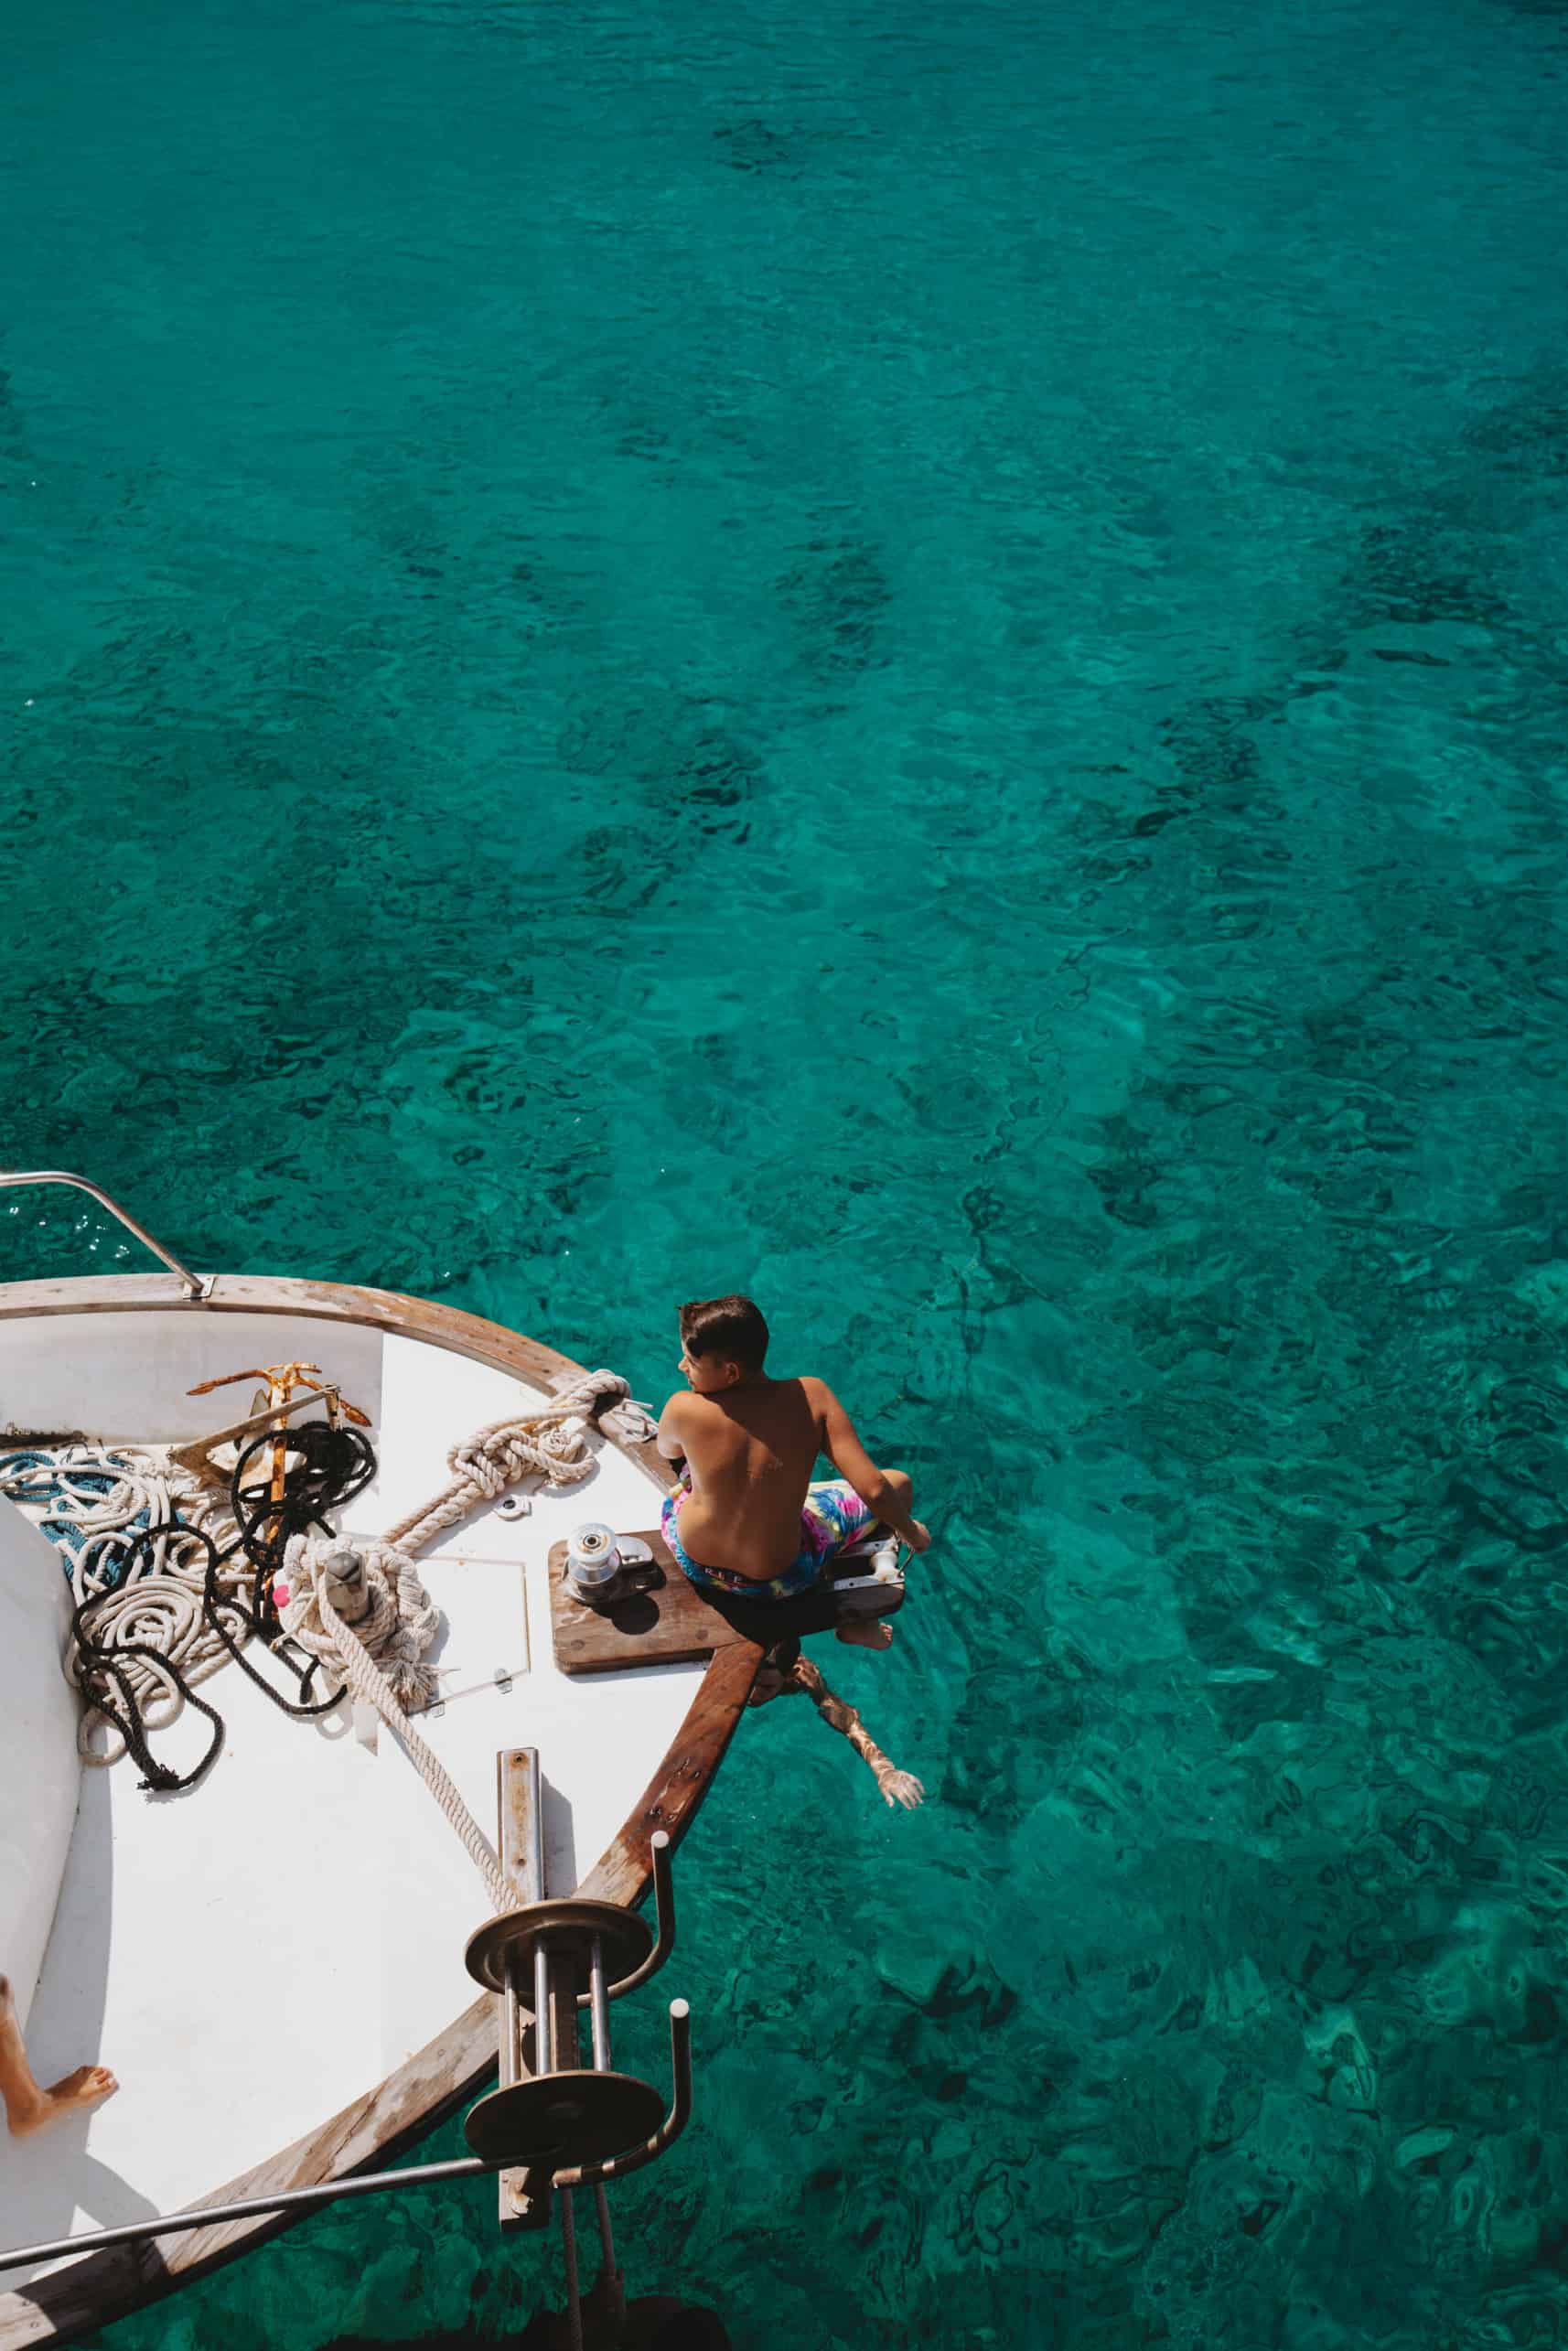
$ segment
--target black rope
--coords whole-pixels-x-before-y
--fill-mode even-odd
[[[166,1526],[140,1530],[125,1552],[123,1580],[113,1588],[91,1595],[74,1609],[70,1636],[76,1647],[78,1682],[89,1702],[118,1732],[145,1775],[138,1784],[142,1790],[172,1794],[197,1784],[209,1768],[224,1743],[225,1726],[218,1712],[199,1696],[171,1659],[148,1643],[123,1641],[104,1645],[94,1638],[89,1627],[93,1610],[134,1584],[138,1552],[151,1552],[156,1537],[166,1535],[204,1544],[209,1555],[209,1586],[217,1548],[202,1530],[176,1519]],[[180,1699],[206,1716],[213,1731],[205,1753],[192,1769],[182,1776],[158,1761],[149,1744],[146,1726],[120,1659],[141,1657],[153,1662],[175,1687]]]
[[[322,1422],[306,1422],[282,1437],[267,1433],[252,1439],[237,1459],[231,1484],[231,1501],[240,1541],[257,1570],[254,1605],[260,1614],[263,1581],[268,1590],[280,1569],[288,1540],[314,1525],[329,1533],[327,1511],[343,1508],[366,1487],[376,1472],[375,1455],[368,1439],[356,1428]],[[274,1497],[271,1460],[274,1444],[285,1442],[291,1455],[281,1498]],[[247,1484],[248,1467],[263,1453],[269,1457],[264,1478]]]
[[[339,1691],[317,1700],[310,1693],[322,1660],[301,1650],[282,1627],[272,1589],[291,1537],[316,1528],[331,1532],[328,1515],[359,1496],[375,1475],[376,1456],[367,1438],[358,1430],[324,1422],[307,1422],[286,1433],[288,1462],[280,1493],[274,1494],[271,1464],[275,1437],[269,1433],[252,1440],[237,1459],[230,1490],[238,1539],[221,1551],[206,1530],[178,1519],[137,1531],[124,1555],[123,1571],[113,1590],[92,1594],[76,1607],[71,1623],[79,1683],[90,1704],[117,1730],[143,1771],[140,1788],[164,1794],[184,1790],[202,1779],[223,1745],[226,1726],[216,1709],[200,1698],[172,1660],[148,1643],[96,1641],[91,1629],[93,1609],[134,1583],[139,1555],[165,1536],[206,1548],[202,1614],[231,1657],[279,1710],[295,1718],[319,1716],[338,1703]],[[213,1725],[208,1748],[191,1771],[180,1775],[156,1759],[121,1659],[151,1659],[180,1696]],[[290,1701],[258,1670],[242,1646],[246,1636],[254,1637],[295,1679],[297,1695]],[[248,1597],[219,1589],[219,1570],[242,1551],[253,1569]],[[269,1458],[265,1479],[247,1484],[250,1465],[263,1451]],[[244,1629],[238,1639],[228,1619]]]
[[[252,1440],[237,1458],[231,1483],[231,1504],[238,1532],[237,1543],[209,1560],[204,1592],[205,1613],[230,1656],[281,1711],[297,1719],[319,1716],[337,1705],[339,1692],[314,1700],[310,1692],[322,1660],[302,1650],[283,1629],[272,1591],[291,1538],[314,1527],[331,1532],[327,1512],[342,1508],[367,1487],[377,1469],[373,1449],[360,1430],[322,1421],[301,1424],[284,1438],[266,1433]],[[234,1616],[294,1676],[297,1696],[287,1699],[257,1669],[218,1614],[220,1606]],[[217,1569],[242,1548],[253,1569],[249,1601],[217,1594]],[[282,1440],[290,1456],[281,1494],[274,1494],[273,1453]],[[263,1454],[268,1460],[265,1476],[248,1483],[251,1465]]]

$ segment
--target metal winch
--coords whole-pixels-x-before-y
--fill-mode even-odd
[[[574,1530],[567,1542],[565,1581],[572,1596],[583,1605],[602,1610],[626,1595],[645,1575],[652,1564],[652,1554],[648,1544],[637,1536],[617,1534],[607,1524],[591,1521]]]

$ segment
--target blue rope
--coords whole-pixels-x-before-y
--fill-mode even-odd
[[[119,1480],[113,1475],[94,1469],[71,1470],[69,1481],[58,1474],[56,1456],[41,1450],[21,1449],[0,1455],[0,1493],[15,1502],[48,1502],[74,1487],[77,1492],[107,1496]],[[102,1544],[102,1532],[91,1536],[75,1517],[46,1514],[38,1522],[48,1538],[62,1553],[62,1572],[70,1584],[81,1551],[90,1539]],[[132,1552],[130,1545],[101,1570],[106,1590],[117,1589],[124,1581]],[[151,1524],[151,1509],[145,1506],[122,1531],[145,1531]],[[105,1457],[115,1469],[130,1472],[135,1465],[127,1456],[112,1454]]]

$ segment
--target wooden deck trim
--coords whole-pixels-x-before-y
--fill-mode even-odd
[[[571,1383],[585,1368],[558,1351],[464,1311],[377,1290],[284,1277],[223,1276],[206,1301],[189,1301],[170,1275],[152,1274],[0,1284],[0,1318],[131,1310],[278,1314],[356,1323],[435,1344],[552,1390]],[[382,2167],[460,2105],[496,2067],[497,2029],[493,2001],[482,1995],[411,2059],[313,2132],[199,2200],[215,2204]],[[95,2331],[282,2232],[292,2221],[275,2215],[85,2257],[21,2289],[0,2290],[0,2351],[65,2340]],[[660,1827],[678,1843],[698,1810],[743,1712],[763,1651],[745,1640],[716,1652],[673,1742],[634,1810],[577,1891],[630,1907],[640,1902],[650,1883],[650,1841]],[[672,1480],[653,1443],[630,1444],[605,1433],[663,1491]]]

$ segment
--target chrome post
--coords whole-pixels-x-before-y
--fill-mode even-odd
[[[502,1871],[529,1900],[542,1899],[544,1892],[541,1775],[537,1749],[502,1750],[498,1756],[499,1852]],[[498,2185],[498,2219],[503,2232],[548,2227],[551,2192],[547,2174],[510,2165],[500,2172]],[[517,1968],[509,1965],[502,1982],[499,2072],[500,2088],[510,2088],[528,2077],[524,2058],[525,1996]]]
[[[501,2087],[511,2087],[521,2077],[521,2010],[514,1981],[509,1979],[502,1999],[502,2025],[499,2056],[499,2077]]]
[[[624,2176],[657,2160],[681,2135],[690,2120],[693,2103],[693,2086],[689,2004],[679,1999],[670,2004],[671,2042],[674,2090],[671,2107],[657,2131],[642,2145],[602,2162],[586,2163],[554,2172],[554,2185],[560,2191]]]
[[[310,2210],[328,2202],[424,2185],[463,2180],[493,2174],[498,2167],[492,2160],[470,2157],[391,2172],[354,2174],[311,2185],[141,2220],[0,2252],[0,2270],[69,2259],[81,2254],[145,2242],[166,2235],[230,2226],[251,2218]]]
[[[590,1944],[589,1984],[593,2062],[596,2070],[607,2070],[610,2061],[609,2020],[604,1965],[602,1938],[595,1936]]]
[[[533,1994],[534,2073],[541,2076],[555,2070],[552,2026],[550,1963],[544,1944],[542,1938],[535,1942],[533,1953]]]
[[[615,2270],[615,2248],[607,2191],[602,2184],[596,2184],[595,2194],[600,2232],[602,2259],[607,2270],[613,2274]]]
[[[541,2225],[550,2189],[596,2184],[653,2159],[683,2126],[690,2110],[690,2055],[684,2002],[671,2008],[671,2041],[676,2086],[672,2108],[651,2084],[616,2069],[611,2052],[609,2002],[649,1972],[649,1961],[670,1948],[674,1927],[666,1834],[652,1840],[651,1863],[658,1900],[658,1927],[628,1907],[584,1894],[554,1897],[534,1890],[542,1854],[523,1769],[538,1763],[531,1751],[511,1749],[501,1755],[503,1863],[514,1905],[486,1919],[467,1940],[466,1970],[523,2028],[515,2054],[503,2052],[500,2082],[468,2109],[464,2133],[475,2154],[498,2162],[516,2188],[510,2225]],[[618,2290],[617,2271],[606,2281],[607,2295]],[[537,1863],[532,1873],[522,1863],[531,1850]],[[510,2223],[503,2188],[502,2227]]]

